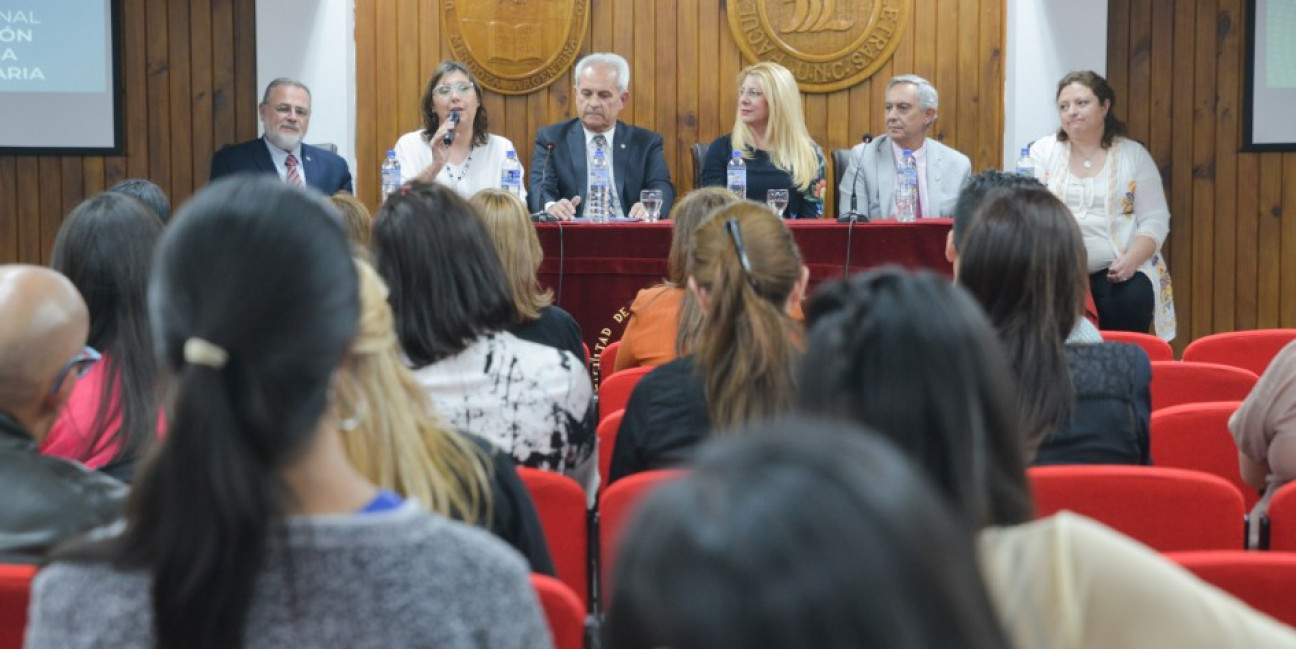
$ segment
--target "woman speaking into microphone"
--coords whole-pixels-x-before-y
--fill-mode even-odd
[[[423,128],[400,136],[394,148],[401,169],[403,182],[417,181],[443,184],[466,198],[483,189],[499,187],[503,168],[509,153],[517,154],[514,145],[506,138],[488,132],[488,119],[485,107],[481,104],[480,87],[465,66],[455,61],[445,61],[440,64],[430,79],[422,98]],[[519,162],[519,177],[526,177]],[[525,200],[525,187],[519,197]]]

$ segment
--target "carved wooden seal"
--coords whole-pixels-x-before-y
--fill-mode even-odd
[[[726,5],[729,27],[748,62],[773,61],[789,68],[803,91],[826,93],[850,87],[871,76],[894,52],[910,14],[913,0],[729,0]]]
[[[566,73],[578,57],[589,29],[590,0],[442,0],[442,24],[455,58],[463,63],[483,86],[502,94],[519,95],[542,89]]]

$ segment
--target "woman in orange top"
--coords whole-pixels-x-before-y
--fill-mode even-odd
[[[630,308],[631,317],[621,338],[613,372],[643,365],[656,366],[672,361],[687,352],[700,326],[702,314],[692,297],[687,297],[685,269],[688,251],[694,231],[703,218],[718,208],[738,200],[735,195],[724,188],[710,187],[695,190],[675,205],[670,215],[673,225],[671,246],[668,259],[668,277],[664,283],[639,291]]]

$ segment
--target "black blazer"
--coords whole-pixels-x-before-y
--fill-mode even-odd
[[[583,214],[584,196],[588,182],[587,157],[584,130],[578,118],[544,127],[538,132],[531,162],[528,190],[528,200],[533,211],[541,211],[546,203],[580,195],[583,201],[577,208],[577,218]],[[663,198],[661,216],[668,216],[676,193],[663,154],[663,139],[658,133],[618,121],[613,141],[612,164],[617,193],[621,200],[623,214],[628,215],[631,207],[639,201],[640,192],[645,189],[661,189]],[[546,150],[549,144],[553,145],[546,164]]]
[[[346,161],[337,154],[303,143],[301,147],[302,158],[301,165],[307,185],[327,194],[343,191],[353,193],[352,177]],[[215,153],[212,158],[210,179],[215,180],[223,176],[246,172],[278,174],[264,138],[254,140],[227,146]]]

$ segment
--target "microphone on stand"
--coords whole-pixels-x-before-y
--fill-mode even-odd
[[[547,174],[548,162],[554,146],[554,142],[544,142],[545,154],[542,166],[542,172],[539,187],[539,194],[538,203],[541,209],[536,212],[530,214],[532,222],[556,222],[560,219],[545,211],[543,206],[544,196],[544,190]]]
[[[445,147],[450,147],[454,140],[455,136],[455,132],[453,128],[445,132],[442,139],[442,142]],[[459,111],[451,111],[448,116],[449,123],[453,126],[457,126],[460,120]]]
[[[859,176],[864,166],[861,163],[857,168],[852,180],[852,193],[850,201],[850,209],[844,214],[836,219],[840,223],[853,223],[857,221],[869,222],[869,218],[865,215],[861,214],[857,212],[858,186]],[[864,142],[871,142],[873,138],[871,133],[866,133],[861,137]]]

